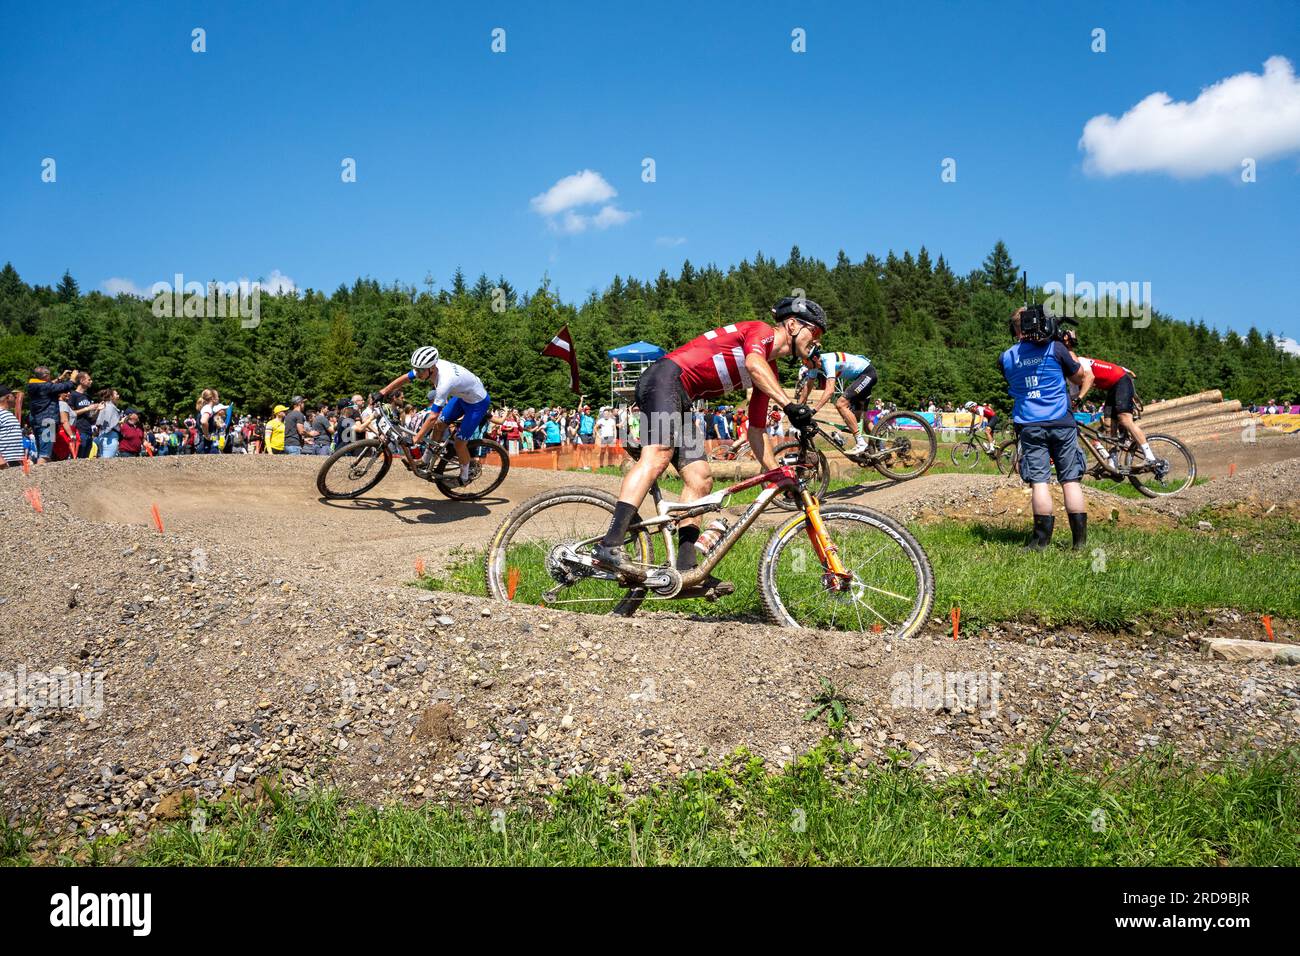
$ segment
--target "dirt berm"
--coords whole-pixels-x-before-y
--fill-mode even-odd
[[[848,633],[786,630],[750,622],[701,622],[661,612],[626,621],[502,604],[408,588],[415,556],[439,561],[455,547],[478,547],[513,502],[553,483],[598,483],[603,479],[542,472],[511,474],[499,500],[466,506],[427,496],[429,486],[394,475],[365,506],[333,507],[316,500],[311,460],[214,457],[173,461],[93,461],[0,472],[0,515],[13,546],[0,574],[0,672],[40,698],[38,675],[103,679],[98,702],[91,686],[80,707],[0,707],[0,806],[10,820],[42,813],[48,824],[69,834],[140,833],[155,819],[183,815],[189,795],[254,794],[262,778],[291,790],[325,784],[370,801],[511,802],[551,790],[576,773],[623,779],[634,794],[744,747],[778,765],[815,743],[825,727],[802,720],[822,676],[859,701],[848,733],[861,746],[858,765],[889,760],[892,751],[934,775],[971,770],[1034,742],[1060,717],[1054,741],[1084,763],[1164,747],[1202,761],[1293,742],[1300,727],[1300,672],[1268,664],[1232,664],[1201,659],[1192,633],[1180,627],[1116,637],[1009,624],[952,641],[945,621],[900,644]],[[997,707],[928,708],[906,690],[938,673],[997,683]],[[888,492],[903,501],[972,493],[945,479]],[[1231,632],[1234,615],[1225,612],[1209,626]],[[166,531],[154,529],[149,506],[157,503]],[[24,492],[39,489],[41,513]]]

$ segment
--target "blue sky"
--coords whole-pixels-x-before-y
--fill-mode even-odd
[[[194,280],[281,276],[325,291],[358,277],[446,284],[457,265],[532,289],[546,272],[566,300],[580,299],[618,273],[650,277],[690,261],[727,266],[760,250],[783,260],[792,243],[821,258],[927,247],[965,273],[1002,237],[1034,281],[1150,281],[1156,309],[1225,328],[1258,327],[1300,339],[1300,312],[1293,290],[1300,267],[1300,149],[1287,103],[1254,103],[1249,83],[1236,91],[1246,103],[1188,118],[1176,107],[1125,125],[1106,140],[1111,168],[1131,162],[1147,172],[1090,170],[1079,144],[1086,122],[1105,113],[1118,118],[1154,92],[1193,102],[1205,88],[1283,57],[1300,67],[1300,4],[1249,4],[716,4],[358,4],[319,3],[8,4],[0,40],[0,253],[30,282],[53,283],[67,267],[87,290],[117,278],[143,289],[180,271]],[[1237,148],[1263,153],[1251,184],[1222,159]],[[563,179],[587,169],[583,189],[553,192],[550,215],[533,202]],[[342,158],[357,160],[357,182],[340,182]],[[191,52],[193,28],[206,29],[207,53]],[[44,157],[56,159],[57,182],[40,181]],[[956,159],[957,182],[941,182],[941,161]],[[491,30],[506,29],[506,53],[493,54]],[[792,29],[805,29],[807,53],[792,52]],[[1173,167],[1204,154],[1210,172]],[[656,182],[642,182],[642,158],[655,159]],[[1106,30],[1106,53],[1091,52],[1096,27]],[[1262,96],[1289,96],[1285,77]]]

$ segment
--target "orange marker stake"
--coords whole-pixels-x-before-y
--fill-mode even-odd
[[[873,633],[879,633],[883,630],[882,625],[878,622],[873,622],[871,629]]]
[[[30,462],[25,452],[22,461],[22,469],[25,476],[29,476],[31,468],[30,466]]]
[[[958,640],[960,615],[961,614],[959,606],[953,606],[951,613],[951,617],[953,629],[953,639],[954,641]]]
[[[1236,466],[1235,462],[1231,462],[1229,468],[1228,476],[1235,476]]]
[[[1276,640],[1273,632],[1271,615],[1263,615],[1262,618],[1263,625],[1269,640],[1274,641]]]
[[[155,502],[151,507],[152,516],[156,527],[159,533],[163,533],[164,528],[158,507]]]
[[[418,577],[423,578],[425,574],[425,564],[423,558],[417,558],[415,561],[415,569]]]
[[[43,513],[43,503],[39,489],[32,487],[28,487],[24,492],[25,497],[37,513]]]
[[[519,580],[519,567],[511,567],[508,572],[507,583],[507,592],[508,600],[513,600],[516,592]]]

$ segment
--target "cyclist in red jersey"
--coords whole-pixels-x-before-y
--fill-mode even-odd
[[[997,411],[990,405],[980,405],[972,401],[967,401],[962,408],[973,416],[973,428],[978,428],[982,430],[985,437],[990,446],[993,442],[994,427],[997,417]]]
[[[1136,424],[1133,418],[1135,392],[1133,372],[1120,365],[1074,354],[1078,344],[1077,334],[1066,329],[1061,336],[1063,343],[1080,364],[1092,370],[1095,386],[1105,391],[1102,414],[1107,428],[1116,436],[1121,426],[1140,447],[1148,462],[1156,462],[1156,457],[1149,444],[1144,433]],[[1118,473],[1121,469],[1113,450],[1109,459],[1111,470]],[[1085,396],[1082,392],[1077,398],[1081,402]]]
[[[764,427],[770,401],[778,402],[793,425],[800,427],[811,421],[812,414],[807,405],[789,402],[777,372],[776,359],[783,356],[805,359],[826,329],[825,311],[816,303],[803,298],[786,297],[771,310],[777,325],[756,321],[739,322],[706,332],[657,361],[638,378],[635,400],[642,413],[640,457],[623,480],[611,526],[593,554],[599,563],[628,577],[643,577],[643,571],[630,561],[624,549],[627,532],[653,482],[672,464],[683,477],[682,501],[690,502],[707,496],[712,488],[712,476],[704,451],[703,435],[695,426],[691,406],[696,399],[717,397],[737,389],[752,389],[747,418],[747,439],[765,471],[777,467]],[[679,524],[677,570],[687,571],[695,567],[699,518]]]

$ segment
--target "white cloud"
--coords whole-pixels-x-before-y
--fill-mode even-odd
[[[573,210],[566,210],[559,221],[551,220],[551,227],[565,234],[577,234],[589,229],[602,230],[625,223],[636,215],[612,205],[606,205],[593,215],[582,214]]]
[[[1108,114],[1097,115],[1086,123],[1078,147],[1086,153],[1085,170],[1105,177],[1127,173],[1164,172],[1182,179],[1241,170],[1242,159],[1251,158],[1259,162],[1300,150],[1300,82],[1290,61],[1279,55],[1266,60],[1262,75],[1248,72],[1231,76],[1203,89],[1194,102],[1174,101],[1164,92],[1152,93],[1118,119]]]
[[[261,281],[261,289],[275,296],[284,293],[292,293],[296,291],[296,284],[293,279],[283,274],[277,269],[273,269],[269,277]]]
[[[135,284],[133,280],[116,277],[111,277],[102,283],[103,287],[108,294],[115,297],[122,294],[126,294],[137,297],[148,298],[150,293]]]
[[[687,239],[683,237],[662,236],[655,239],[655,245],[663,247],[675,247],[686,243]]]
[[[263,292],[272,295],[277,295],[296,292],[297,287],[295,281],[282,273],[277,269],[273,269],[268,277],[264,277],[257,280],[251,280],[246,276],[241,276],[239,281],[244,284],[253,281],[258,281]]]
[[[1300,342],[1293,338],[1285,337],[1280,337],[1275,340],[1278,347],[1285,352],[1300,356]]]
[[[531,203],[534,210],[543,216],[552,216],[574,207],[604,202],[617,195],[616,190],[597,172],[588,169],[560,179],[545,192],[532,198]]]
[[[551,229],[564,234],[578,234],[590,229],[601,230],[624,224],[636,215],[606,201],[617,196],[617,192],[597,171],[583,170],[575,174],[562,178],[546,191],[530,200],[533,210],[546,218]],[[595,214],[578,211],[580,207],[603,204]]]

